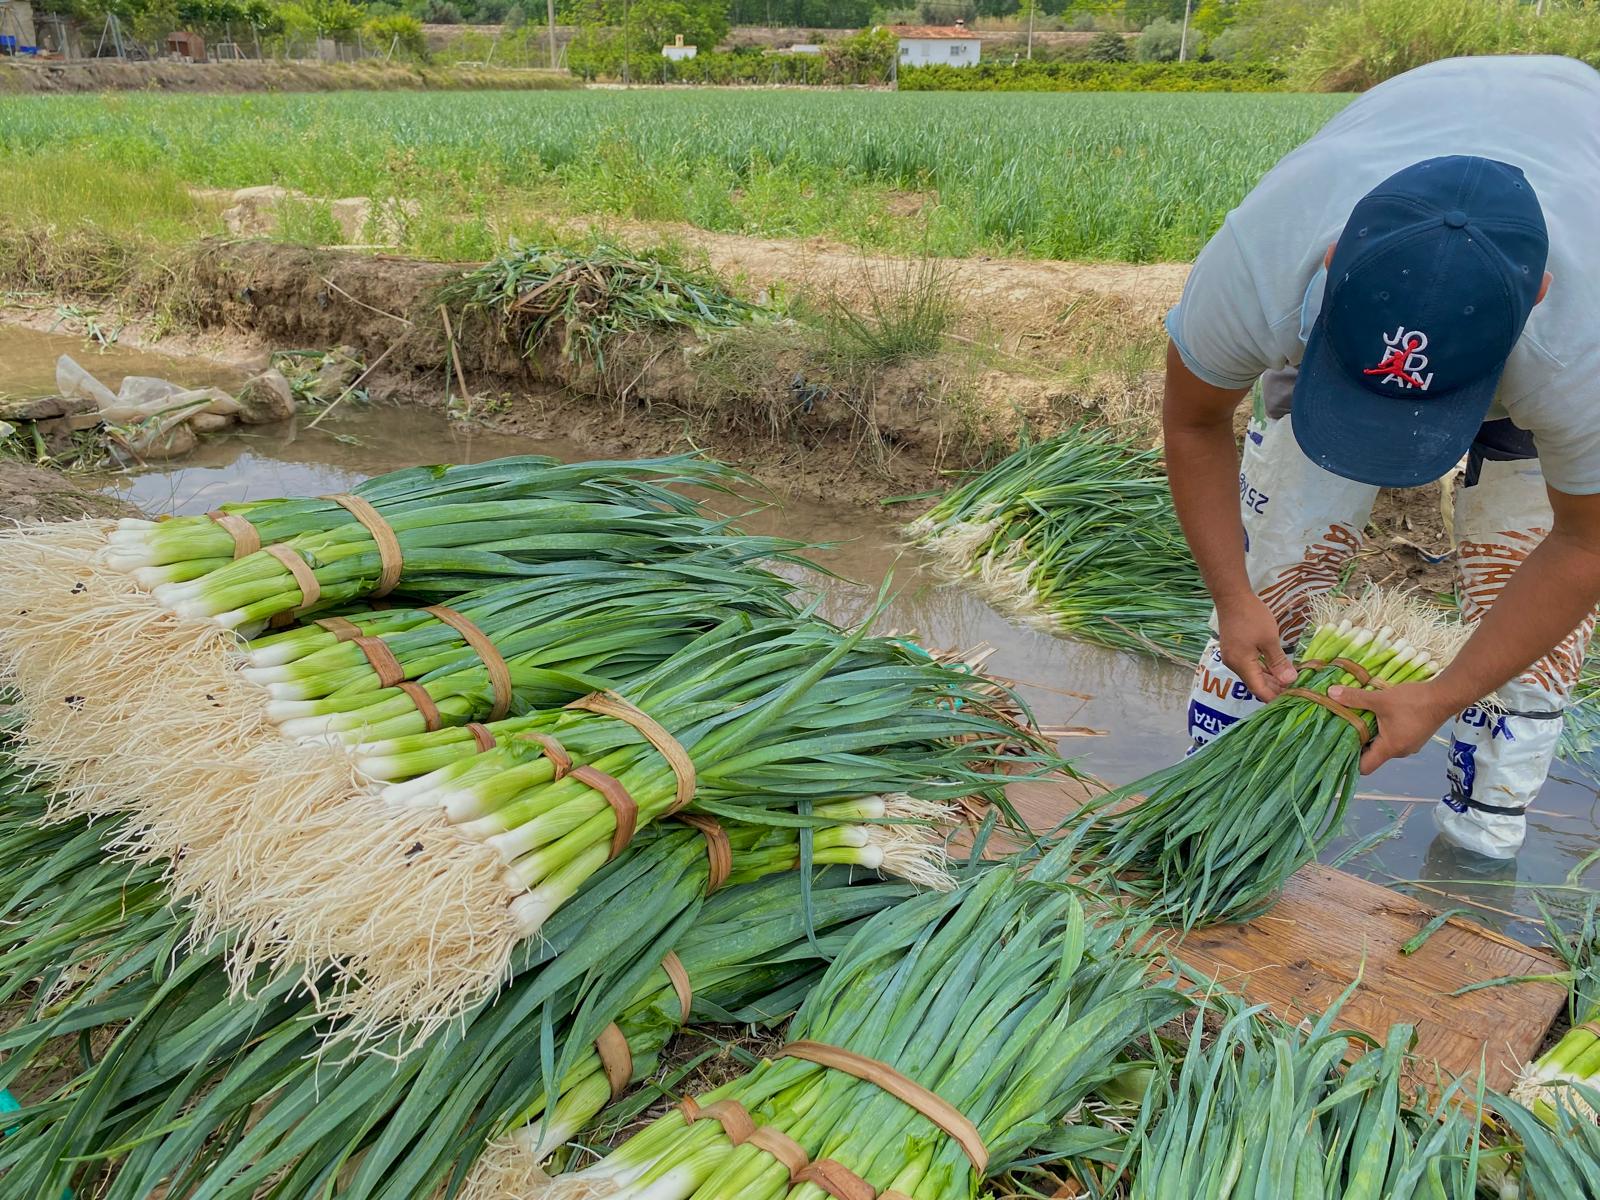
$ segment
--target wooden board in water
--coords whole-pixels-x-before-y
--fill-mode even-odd
[[[1382,1039],[1394,1023],[1414,1024],[1418,1032],[1417,1056],[1436,1063],[1451,1078],[1475,1074],[1486,1061],[1489,1087],[1504,1090],[1511,1085],[1521,1064],[1533,1059],[1566,1000],[1565,988],[1550,983],[1526,983],[1485,989],[1458,996],[1448,994],[1472,982],[1558,971],[1561,967],[1551,956],[1468,920],[1453,917],[1409,957],[1399,952],[1439,912],[1421,901],[1341,871],[1313,864],[1293,876],[1273,910],[1247,924],[1208,927],[1191,932],[1176,951],[1193,968],[1292,1021],[1319,1014],[1359,979],[1360,983],[1343,1010],[1343,1024]],[[1008,793],[1023,818],[1036,830],[1050,830],[1081,803],[1087,791],[1081,782],[1064,780],[1018,783]]]

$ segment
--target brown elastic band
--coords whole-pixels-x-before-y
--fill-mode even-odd
[[[664,957],[661,965],[670,980],[680,1002],[682,1024],[688,1024],[691,1016],[693,996],[691,982],[686,970],[677,954],[670,950]]]
[[[485,725],[477,722],[469,722],[465,727],[472,735],[480,752],[487,752],[495,748],[497,744],[495,736]]]
[[[614,1022],[604,1029],[594,1044],[598,1054],[611,1091],[611,1098],[614,1102],[625,1092],[633,1076],[633,1060],[625,1035]]]
[[[877,1200],[877,1192],[871,1184],[844,1165],[832,1159],[819,1159],[791,1176],[794,1183],[811,1183],[838,1200]]]
[[[441,716],[431,696],[422,685],[412,682],[402,682],[395,685],[411,698],[417,710],[424,718],[426,732],[438,731],[442,726]]]
[[[632,839],[637,827],[638,806],[621,782],[614,777],[586,764],[570,771],[570,776],[600,793],[613,810],[615,817],[615,831],[611,842],[610,859],[616,858]]]
[[[513,700],[512,680],[507,664],[491,641],[468,618],[445,606],[432,606],[422,609],[459,632],[485,666],[494,694],[493,706],[487,720],[498,721],[509,714]]]
[[[339,643],[353,641],[363,636],[359,627],[354,623],[342,617],[329,617],[316,620],[314,624],[333,634]]]
[[[878,1200],[912,1200],[907,1195],[901,1192],[890,1190],[880,1194]]]
[[[261,549],[261,540],[258,532],[250,522],[239,516],[218,510],[213,510],[206,513],[207,517],[231,536],[234,542],[233,558],[237,560]]]
[[[808,1155],[802,1146],[776,1127],[768,1125],[756,1126],[745,1142],[767,1153],[788,1169],[791,1183],[800,1182],[811,1165]],[[864,1200],[875,1200],[870,1188]]]
[[[1323,707],[1348,722],[1357,733],[1364,747],[1372,740],[1372,731],[1367,721],[1355,711],[1335,701],[1323,694],[1307,688],[1291,687],[1280,693],[1280,698],[1292,696],[1310,701]]]
[[[722,1127],[734,1147],[744,1144],[755,1132],[756,1126],[753,1119],[745,1108],[735,1100],[724,1100],[702,1107],[691,1098],[685,1098],[679,1106],[689,1124],[705,1119],[716,1120]]]
[[[282,544],[265,547],[265,552],[277,560],[291,573],[301,594],[301,599],[294,611],[297,615],[313,606],[321,597],[320,584],[312,568],[296,551]]]
[[[377,674],[380,688],[394,687],[405,680],[407,673],[384,641],[378,637],[359,636],[349,640],[360,649],[370,665]]]
[[[1386,681],[1374,679],[1370,673],[1362,664],[1344,657],[1337,657],[1331,660],[1307,660],[1297,665],[1303,669],[1320,669],[1327,666],[1338,666],[1358,681],[1362,687],[1385,688],[1389,686]]]
[[[676,815],[676,819],[700,832],[706,841],[709,866],[706,896],[713,894],[726,883],[732,871],[733,859],[731,844],[723,827],[713,818],[696,813],[685,812]]]
[[[915,1110],[951,1137],[961,1146],[981,1177],[985,1173],[989,1156],[978,1130],[960,1111],[942,1098],[903,1075],[887,1064],[842,1048],[811,1041],[798,1041],[785,1046],[777,1057],[793,1057],[845,1073],[872,1084]]]
[[[1577,1027],[1600,1040],[1600,1021],[1589,1021]]]
[[[322,497],[335,503],[349,511],[371,536],[380,555],[380,575],[377,587],[369,594],[380,598],[392,592],[399,582],[403,568],[403,559],[400,545],[394,531],[371,504],[359,497],[349,494],[335,494]]]
[[[572,769],[572,761],[570,755],[556,738],[545,734],[529,732],[515,735],[516,740],[535,744],[541,747],[543,753],[552,763],[554,770],[553,780],[558,781],[566,776]]]
[[[675,802],[664,815],[672,815],[684,808],[694,799],[696,776],[694,764],[680,743],[661,725],[615,692],[601,690],[568,704],[567,708],[588,711],[620,720],[636,729],[667,761],[676,779]]]

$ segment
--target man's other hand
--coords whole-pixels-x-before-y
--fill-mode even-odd
[[[1271,701],[1296,679],[1296,671],[1283,650],[1279,626],[1268,606],[1255,594],[1245,594],[1236,599],[1217,603],[1220,653],[1225,664],[1238,675],[1253,694],[1263,702]]]

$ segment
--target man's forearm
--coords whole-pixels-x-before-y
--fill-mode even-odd
[[[1227,395],[1197,381],[1183,367],[1175,348],[1169,348],[1167,394],[1163,416],[1166,464],[1174,506],[1193,555],[1213,599],[1220,603],[1250,590],[1245,564],[1243,532],[1238,499],[1239,456],[1232,431],[1232,409],[1227,406]],[[1186,403],[1177,388],[1204,389],[1208,401],[1203,407]]]
[[[1447,707],[1458,709],[1470,706],[1514,678],[1553,649],[1593,612],[1600,597],[1600,552],[1581,537],[1557,530],[1542,541],[1516,570],[1463,649],[1434,682]]]

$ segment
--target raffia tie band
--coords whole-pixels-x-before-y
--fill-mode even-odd
[[[321,498],[334,502],[349,511],[371,536],[378,551],[380,559],[380,573],[377,586],[370,594],[376,599],[391,593],[400,581],[403,568],[403,558],[401,548],[394,531],[371,504],[358,496],[347,494],[332,494]]]
[[[732,872],[733,860],[732,847],[725,830],[716,819],[698,813],[684,812],[676,815],[675,819],[695,829],[702,834],[706,842],[709,865],[706,895],[710,896],[725,885]]]
[[[1378,689],[1386,688],[1390,685],[1386,681],[1374,679],[1363,665],[1353,660],[1343,657],[1337,657],[1330,660],[1309,659],[1296,665],[1301,669],[1319,669],[1329,666],[1337,666],[1356,679],[1361,686]]]
[[[562,744],[553,736],[532,732],[516,734],[514,740],[538,745],[542,752],[551,762],[554,770],[553,781],[559,781],[572,771],[572,761],[570,755]]]
[[[468,722],[465,727],[472,736],[480,753],[487,752],[495,748],[497,744],[495,736],[486,726],[478,722]]]
[[[379,688],[395,687],[406,679],[407,673],[388,646],[380,637],[358,636],[348,640],[359,648],[377,675]]]
[[[696,774],[693,762],[681,744],[663,727],[647,714],[616,693],[608,690],[592,693],[568,704],[566,708],[587,711],[614,718],[632,726],[662,755],[674,773],[676,784],[675,801],[664,815],[671,816],[687,806],[693,800],[696,784]]]
[[[1600,1040],[1600,1021],[1591,1021],[1581,1024],[1578,1028],[1588,1033]]]
[[[681,1016],[680,1024],[688,1024],[692,1013],[693,995],[691,982],[682,961],[675,952],[669,951],[663,958],[661,965],[668,977],[680,1002]]]
[[[359,627],[347,619],[339,617],[329,617],[315,620],[314,624],[333,634],[339,643],[355,640],[363,636]]]
[[[875,1086],[912,1108],[956,1141],[962,1148],[981,1177],[985,1171],[990,1157],[977,1128],[955,1107],[931,1091],[900,1073],[888,1064],[842,1048],[811,1041],[800,1041],[788,1044],[777,1056],[796,1058],[853,1076]]]
[[[278,544],[265,548],[265,553],[274,558],[289,571],[301,595],[301,600],[291,613],[278,614],[275,620],[285,617],[291,620],[316,604],[321,595],[320,583],[311,567],[301,555],[286,545]]]
[[[1363,747],[1371,742],[1373,735],[1369,722],[1356,711],[1331,699],[1326,695],[1308,688],[1292,687],[1280,692],[1280,697],[1294,697],[1306,700],[1319,705],[1348,722],[1357,733]]]
[[[453,609],[441,605],[427,607],[422,610],[459,632],[484,665],[493,691],[494,699],[488,721],[497,721],[509,714],[513,700],[512,679],[506,662],[492,642],[472,621]]]
[[[631,1053],[625,1036],[615,1023],[607,1026],[596,1040],[595,1047],[598,1054],[611,1091],[611,1098],[613,1103],[623,1095],[632,1079],[634,1068]]]
[[[426,732],[433,732],[442,728],[441,716],[431,696],[422,685],[412,682],[399,682],[396,686],[410,697],[417,710],[423,716]]]
[[[243,517],[218,510],[207,511],[206,516],[231,536],[234,542],[233,558],[237,560],[255,552],[261,548],[262,543],[258,532],[252,524]]]

